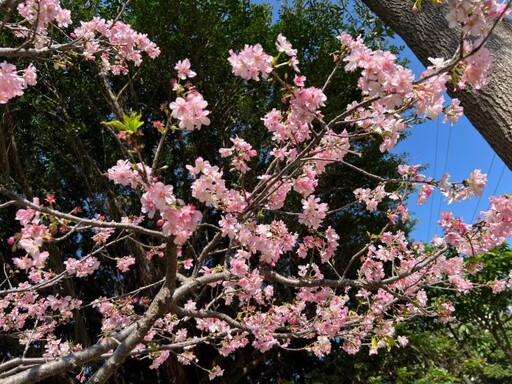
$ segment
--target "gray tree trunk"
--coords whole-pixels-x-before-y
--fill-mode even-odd
[[[502,160],[512,171],[512,21],[506,20],[497,26],[489,40],[487,46],[494,58],[494,68],[490,84],[487,88],[474,94],[469,92],[457,92],[449,91],[450,96],[459,98],[464,108],[464,113]],[[435,7],[429,4],[429,0],[422,1],[423,9],[418,13],[412,13],[413,0],[362,0],[383,22],[394,30],[406,43],[424,65],[429,65],[428,57],[451,57],[455,51],[460,40],[460,36],[456,31],[450,30],[444,16],[446,12],[446,7]]]

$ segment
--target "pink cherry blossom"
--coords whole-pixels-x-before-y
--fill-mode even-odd
[[[278,36],[275,44],[278,51],[279,52],[283,52],[287,54],[289,56],[296,56],[297,54],[297,50],[292,48],[292,46],[290,42],[281,34],[278,35]]]
[[[464,107],[460,106],[460,102],[458,99],[454,98],[451,103],[445,110],[445,117],[443,118],[443,122],[450,121],[451,125],[455,124],[462,115],[463,113],[463,108]]]
[[[408,338],[396,335],[396,325],[414,316],[433,313],[443,322],[454,320],[454,304],[445,298],[431,298],[426,287],[442,286],[460,295],[476,288],[467,275],[479,271],[470,261],[473,256],[491,249],[512,235],[512,199],[509,195],[492,197],[488,210],[480,213],[477,224],[470,225],[450,212],[442,212],[439,222],[445,235],[433,238],[430,245],[410,241],[397,225],[408,221],[407,199],[414,187],[420,188],[418,203],[424,203],[437,189],[451,202],[482,195],[487,176],[477,169],[464,180],[455,183],[447,173],[439,181],[420,173],[421,165],[399,165],[399,180],[374,175],[380,184],[369,189],[360,184],[347,206],[332,207],[332,216],[360,201],[373,213],[384,199],[390,199],[387,227],[372,234],[359,234],[365,245],[342,266],[338,265],[340,235],[325,223],[329,208],[316,192],[330,164],[350,165],[360,138],[380,136],[380,151],[391,150],[407,128],[406,115],[416,119],[432,119],[443,113],[453,123],[463,112],[457,100],[446,106],[443,96],[451,73],[458,86],[476,92],[488,83],[492,58],[484,48],[475,51],[492,22],[501,16],[506,6],[493,0],[452,1],[448,22],[462,29],[464,39],[473,34],[454,59],[435,58],[417,81],[411,71],[398,64],[394,54],[366,47],[362,39],[341,34],[339,57],[346,71],[357,73],[362,102],[354,101],[329,122],[321,112],[328,101],[321,87],[305,87],[305,78],[297,75],[297,52],[281,34],[276,40],[277,58],[267,55],[260,45],[246,46],[239,54],[229,51],[233,74],[247,80],[267,79],[274,68],[282,105],[262,117],[266,146],[256,148],[242,137],[230,137],[231,147],[220,149],[220,163],[198,157],[187,168],[190,178],[175,186],[164,183],[166,173],[150,168],[152,149],[135,144],[128,154],[140,157],[140,163],[120,159],[106,174],[118,186],[112,192],[121,194],[119,208],[128,212],[115,219],[88,206],[84,212],[58,213],[54,199],[37,200],[16,199],[19,230],[7,240],[12,250],[12,266],[16,277],[0,296],[0,331],[16,334],[23,347],[37,342],[45,359],[66,356],[82,348],[60,338],[60,324],[70,320],[83,303],[69,296],[61,296],[63,279],[76,279],[92,275],[106,259],[102,271],[112,267],[112,259],[122,273],[136,263],[133,256],[116,257],[127,241],[146,251],[146,272],[165,265],[168,277],[155,297],[133,282],[134,291],[125,294],[124,277],[115,280],[122,294],[101,297],[83,305],[96,307],[102,321],[100,343],[110,343],[121,331],[119,343],[124,348],[122,332],[132,325],[153,324],[134,341],[132,349],[140,358],[152,358],[151,369],[156,369],[175,351],[179,363],[201,366],[211,380],[223,374],[220,366],[204,367],[195,345],[206,342],[223,357],[250,344],[263,353],[273,348],[291,348],[291,339],[302,336],[305,348],[321,358],[332,352],[331,339],[340,340],[346,353],[357,353],[371,341],[370,355],[391,344],[407,346]],[[100,63],[102,72],[126,73],[128,60],[139,66],[144,53],[154,57],[159,53],[156,46],[125,24],[96,18],[75,29],[77,53]],[[190,82],[182,86],[181,81],[194,76],[188,58],[176,63],[177,78],[172,83],[178,99],[162,108],[169,120],[154,125],[164,133],[166,127],[194,130],[210,123],[207,103]],[[41,17],[34,41],[36,47],[48,41],[46,27],[64,25],[71,19],[56,0],[39,1],[40,15],[33,14],[34,0],[25,0],[17,7],[24,24],[35,26]],[[26,86],[37,83],[34,66],[20,71],[6,62],[0,64],[0,91],[4,101],[22,94]],[[62,250],[71,250],[76,234],[87,239],[78,251],[64,257],[65,272],[57,274],[49,264],[48,242],[70,241]],[[485,284],[496,293],[511,288],[511,275]],[[286,215],[306,227],[295,232],[280,218]],[[127,211],[140,198],[140,213]],[[289,212],[299,197],[303,207]],[[237,172],[225,178],[223,172],[230,167]],[[254,136],[245,128],[239,135]],[[127,136],[122,145],[133,145]]]
[[[165,210],[162,215],[165,221],[162,227],[162,232],[167,236],[171,235],[175,237],[174,242],[177,244],[183,244],[192,234],[202,218],[202,214],[192,205],[187,205],[178,209],[173,208]]]
[[[59,27],[67,27],[71,22],[70,11],[62,8],[60,4],[60,0],[26,0],[18,5],[18,12],[23,17],[32,25],[37,25],[37,31],[40,33],[45,33],[45,31],[52,22],[56,21]]]
[[[222,157],[227,157],[234,156],[231,162],[234,167],[231,169],[236,169],[244,174],[250,169],[246,163],[253,157],[257,156],[257,152],[252,148],[251,144],[242,139],[237,136],[237,137],[229,139],[232,141],[233,145],[231,148],[221,148],[219,151]]]
[[[178,97],[175,102],[170,103],[170,107],[172,111],[172,116],[180,121],[178,126],[182,129],[189,130],[201,129],[202,125],[210,125],[210,120],[207,116],[211,113],[205,109],[208,104],[200,93],[196,92],[191,92],[184,98]]]
[[[86,257],[85,259],[81,260],[73,258],[70,258],[63,263],[66,265],[66,270],[68,274],[72,275],[76,275],[78,277],[84,277],[89,275],[99,268],[100,264],[98,260],[94,257]]]
[[[189,59],[186,59],[178,61],[174,68],[178,73],[178,77],[183,80],[187,78],[192,78],[196,76],[196,72],[192,71],[190,68],[191,65]]]
[[[116,165],[112,167],[108,170],[108,178],[113,181],[117,184],[125,185],[129,185],[133,188],[137,187],[143,183],[143,179],[142,175],[149,177],[151,176],[151,170],[150,168],[139,163],[135,166],[126,160],[118,160]]]
[[[183,265],[186,270],[191,269],[193,266],[193,260],[191,259],[187,259],[183,261]]]
[[[140,66],[142,62],[142,53],[146,53],[151,58],[156,58],[160,53],[159,48],[144,35],[136,32],[128,25],[120,21],[107,21],[98,17],[94,17],[90,22],[81,22],[81,26],[75,29],[73,33],[73,38],[85,41],[85,46],[84,57],[94,61],[99,54],[102,68],[104,72],[111,72],[114,74],[123,74],[127,73],[126,61],[132,61],[136,66]],[[110,49],[103,50],[102,45],[109,45]]]
[[[135,264],[135,258],[131,256],[125,256],[125,257],[118,259],[117,260],[117,268],[122,272],[126,272],[128,271],[130,266],[134,264]]]
[[[217,377],[222,377],[224,373],[224,369],[222,369],[217,365],[216,364],[209,372],[209,380],[213,380]]]
[[[17,71],[15,66],[4,61],[5,62],[0,63],[0,104],[5,104],[11,99],[15,97],[23,95],[23,91],[27,85],[27,80],[29,80],[32,86],[35,82],[35,75],[32,69],[27,75],[26,74],[27,78],[18,75]]]
[[[316,229],[320,226],[326,215],[328,208],[327,203],[321,203],[319,198],[314,198],[316,197],[312,195],[305,199],[301,200],[303,207],[303,212],[299,216],[299,222],[311,228]]]
[[[170,355],[170,351],[166,350],[162,351],[160,351],[154,356],[153,363],[148,367],[151,369],[158,369],[158,367],[164,363],[169,357]]]
[[[239,76],[246,80],[253,80],[258,81],[260,75],[264,80],[272,70],[272,63],[273,57],[266,54],[260,44],[257,44],[253,46],[245,45],[244,49],[239,54],[235,54],[232,50],[229,51],[230,55],[228,59],[232,67],[232,71],[235,76]]]

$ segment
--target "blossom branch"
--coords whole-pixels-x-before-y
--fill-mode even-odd
[[[63,213],[59,211],[35,204],[27,200],[20,197],[13,192],[8,190],[4,187],[0,186],[0,193],[15,199],[17,205],[31,208],[42,213],[48,214],[53,217],[59,218],[82,225],[87,225],[96,228],[110,228],[126,230],[140,233],[162,239],[166,239],[166,236],[161,232],[152,230],[133,224],[113,222],[108,222],[92,219],[85,219],[71,214]]]
[[[2,384],[31,384],[44,379],[70,370],[79,366],[83,366],[88,363],[99,359],[102,355],[118,345],[120,341],[126,339],[135,329],[137,325],[133,324],[121,331],[109,336],[104,337],[94,345],[80,351],[71,353],[67,355],[50,361],[46,361],[42,364],[37,366],[28,368],[22,372],[3,378]],[[27,364],[33,364],[32,360],[28,360]],[[9,362],[5,364],[13,364]]]
[[[135,324],[134,331],[119,344],[110,358],[93,374],[88,383],[101,384],[105,383],[108,379],[118,368],[130,354],[131,352],[144,337],[153,325],[156,320],[164,315],[171,307],[171,299],[176,288],[177,247],[170,239],[167,243],[165,254],[166,261],[166,274],[164,283],[147,310],[142,317]]]

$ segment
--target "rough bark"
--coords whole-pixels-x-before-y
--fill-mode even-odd
[[[512,22],[506,19],[496,27],[488,42],[487,47],[495,59],[493,73],[489,87],[476,93],[449,91],[450,96],[459,98],[464,108],[465,114],[472,123],[507,166],[512,170]],[[423,7],[420,13],[412,13],[413,0],[362,0],[366,5],[386,24],[394,30],[405,42],[423,64],[429,65],[428,57],[451,57],[455,51],[460,40],[460,36],[457,31],[450,30],[444,16],[446,12],[446,7],[437,7],[430,5],[428,0],[422,2]]]

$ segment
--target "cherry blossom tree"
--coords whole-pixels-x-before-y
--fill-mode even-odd
[[[512,232],[512,199],[508,196],[494,196],[476,224],[467,224],[449,212],[443,212],[439,222],[446,232],[428,245],[409,241],[397,225],[408,220],[407,198],[415,188],[420,188],[419,203],[423,203],[435,192],[454,202],[481,195],[487,177],[477,169],[461,182],[453,182],[447,173],[440,181],[422,174],[420,165],[400,165],[398,178],[389,179],[354,166],[350,159],[357,155],[355,143],[369,137],[380,140],[381,152],[392,149],[411,121],[444,115],[451,124],[464,112],[456,99],[446,106],[443,96],[448,83],[477,92],[488,84],[493,60],[485,45],[494,28],[510,11],[508,3],[450,1],[449,23],[461,29],[461,43],[449,58],[430,58],[430,65],[418,79],[389,52],[369,49],[360,37],[340,34],[338,48],[333,54],[333,71],[321,87],[310,86],[301,72],[296,50],[281,33],[276,38],[273,56],[257,43],[226,53],[226,65],[245,82],[271,81],[279,85],[283,104],[261,116],[269,144],[259,147],[236,135],[225,148],[218,148],[223,164],[213,164],[200,156],[187,166],[193,199],[184,202],[162,176],[160,153],[169,135],[178,139],[196,130],[209,130],[209,103],[193,83],[196,72],[190,58],[182,58],[174,65],[171,100],[162,100],[165,119],[148,122],[140,113],[123,111],[114,93],[109,94],[114,112],[105,126],[115,131],[125,154],[103,176],[118,186],[119,195],[136,194],[139,210],[115,219],[99,212],[89,218],[78,210],[64,213],[53,195],[28,198],[7,185],[0,185],[1,208],[15,207],[19,230],[9,237],[15,271],[5,270],[0,291],[0,332],[15,336],[24,352],[0,364],[0,383],[30,383],[71,371],[78,380],[104,384],[127,358],[150,359],[155,370],[173,353],[183,365],[193,364],[203,369],[211,380],[223,375],[223,366],[199,358],[195,352],[198,345],[209,344],[223,357],[249,345],[263,353],[273,348],[294,348],[297,339],[318,358],[330,353],[332,339],[343,340],[343,349],[350,354],[368,348],[370,352],[407,345],[407,338],[397,333],[395,326],[416,316],[433,316],[446,323],[454,319],[454,305],[446,298],[428,298],[426,288],[441,285],[464,295],[474,287],[467,275],[479,272],[471,257],[501,244]],[[3,28],[21,42],[18,47],[0,50],[4,57],[43,57],[56,61],[68,55],[79,55],[99,65],[101,75],[124,75],[146,57],[153,58],[159,54],[158,46],[117,18],[109,21],[96,17],[71,30],[71,14],[56,0],[25,0],[0,3],[10,13],[3,20]],[[387,214],[389,221],[380,232],[369,236],[368,243],[341,266],[334,263],[340,237],[325,221],[343,207],[332,206],[315,193],[328,168],[338,162],[378,181],[378,187],[354,189],[354,199],[374,213],[386,199],[395,202]],[[87,302],[79,295],[62,295],[58,288],[67,282],[95,276],[110,259],[109,251],[128,237],[137,242],[148,263],[163,263],[165,275],[122,295],[111,292]],[[358,72],[361,96],[327,122],[321,110],[329,102],[325,94],[336,71]],[[21,70],[6,61],[0,65],[0,100],[4,104],[37,86],[37,66],[32,64]],[[74,321],[75,314],[91,306],[102,318],[101,332],[89,346],[59,337],[61,328]],[[57,274],[48,261],[50,249],[73,237],[90,237],[90,249],[80,249],[65,258],[63,271]],[[152,124],[162,138],[150,161],[144,161],[142,126]],[[133,254],[115,259],[119,280],[139,262]],[[510,278],[488,283],[497,292],[512,285]],[[209,302],[195,300],[199,291],[209,291]],[[42,351],[40,356],[27,355],[33,348]],[[298,208],[289,202],[293,199],[301,201]]]

